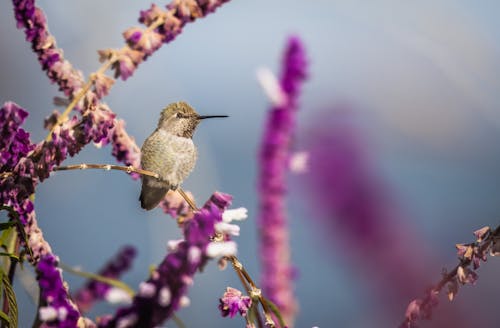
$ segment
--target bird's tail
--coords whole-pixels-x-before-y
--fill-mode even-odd
[[[139,199],[141,203],[141,206],[143,209],[150,210],[156,207],[165,196],[169,189],[165,187],[158,187],[149,185],[144,181],[142,185],[141,193]]]

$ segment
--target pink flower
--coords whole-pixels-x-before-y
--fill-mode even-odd
[[[242,296],[242,293],[238,290],[231,287],[227,287],[225,292],[223,296],[220,300],[219,308],[223,317],[228,316],[232,318],[239,312],[241,316],[245,317],[250,307],[252,302],[250,297],[246,296]]]

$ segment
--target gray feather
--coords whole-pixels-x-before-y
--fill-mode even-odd
[[[150,210],[158,206],[158,205],[165,196],[169,189],[168,185],[163,185],[153,181],[158,179],[146,177],[143,180],[141,192],[139,199],[141,203],[141,207],[147,210]]]

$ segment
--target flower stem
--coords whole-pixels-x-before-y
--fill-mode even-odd
[[[59,263],[59,267],[63,270],[82,277],[102,282],[114,287],[119,288],[126,292],[126,293],[132,297],[135,295],[135,291],[130,287],[126,284],[121,281],[100,275],[88,272],[82,271],[61,263]]]

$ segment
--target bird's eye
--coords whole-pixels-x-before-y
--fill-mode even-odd
[[[178,118],[182,118],[182,114],[181,113],[177,113],[176,116]]]

